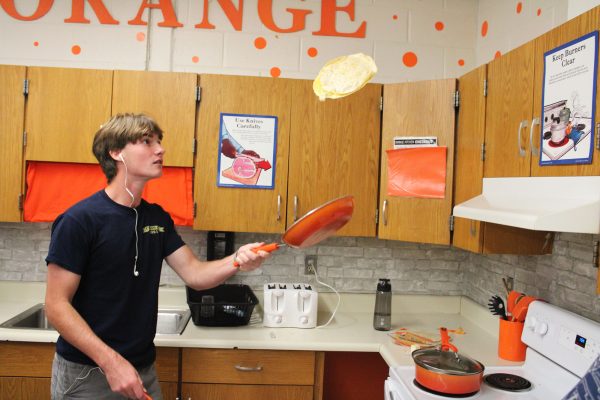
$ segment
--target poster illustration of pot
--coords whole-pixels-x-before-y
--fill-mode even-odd
[[[596,83],[598,32],[594,31],[579,38],[549,51],[544,54],[544,77],[542,97],[542,110],[540,156],[539,165],[578,164],[588,164],[592,162],[594,139]]]
[[[278,118],[274,116],[220,113],[220,132],[218,165],[217,186],[226,187],[273,189],[274,185]]]

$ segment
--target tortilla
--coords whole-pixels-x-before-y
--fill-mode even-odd
[[[370,56],[360,53],[338,57],[326,63],[322,68],[313,83],[313,90],[322,102],[327,98],[335,99],[347,96],[359,90],[363,87],[370,81],[377,71],[377,67],[374,61]]]

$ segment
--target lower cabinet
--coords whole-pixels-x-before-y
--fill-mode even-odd
[[[187,400],[202,399],[227,400],[252,400],[256,399],[267,400],[322,400],[322,388],[324,357],[323,352],[303,351],[256,350],[224,349],[206,349],[184,348],[182,352],[182,398]]]
[[[0,345],[0,399],[43,400],[50,400],[50,382],[52,363],[55,351],[55,345],[50,343],[3,342]]]
[[[55,343],[0,342],[0,400],[8,399],[31,400],[51,400],[50,392],[52,363],[55,351]],[[178,394],[179,366],[179,348],[157,347],[156,368],[164,399],[176,399]]]

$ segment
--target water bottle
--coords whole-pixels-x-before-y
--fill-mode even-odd
[[[379,279],[376,295],[374,314],[373,325],[374,329],[379,330],[386,331],[391,329],[391,301],[392,297],[390,279]]]

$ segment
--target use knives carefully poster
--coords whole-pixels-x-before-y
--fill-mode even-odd
[[[222,187],[231,187],[250,188],[273,189],[274,185],[278,118],[274,116],[220,113],[220,132],[218,165],[217,186]]]

